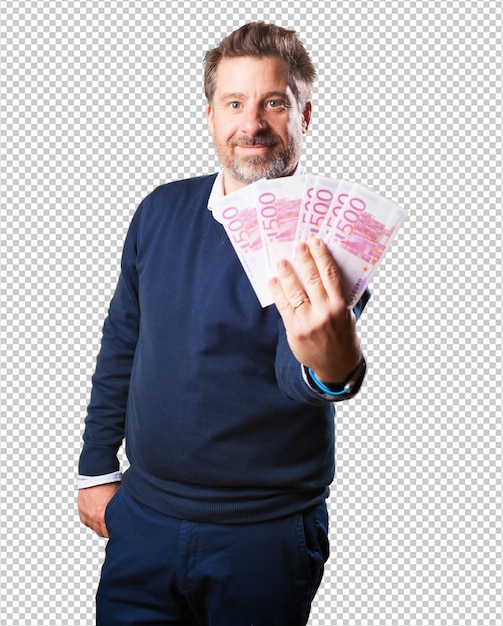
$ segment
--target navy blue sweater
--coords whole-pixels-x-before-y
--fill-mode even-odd
[[[123,486],[134,498],[169,515],[197,521],[237,523],[265,520],[297,511],[323,501],[334,475],[334,406],[310,388],[302,377],[301,367],[288,346],[284,327],[275,305],[262,309],[221,224],[214,219],[206,204],[216,176],[208,176],[162,185],[146,198],[135,213],[124,246],[120,278],[103,329],[102,343],[96,366],[78,473],[92,477],[118,470],[117,451],[124,437],[130,466],[123,476]],[[356,310],[358,316],[366,298]]]

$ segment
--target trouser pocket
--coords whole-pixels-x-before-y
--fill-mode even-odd
[[[313,597],[317,590],[321,581],[323,575],[325,563],[329,556],[328,523],[328,514],[325,503],[303,512],[299,515],[302,533],[300,537],[301,549],[303,553],[307,570],[314,585]]]
[[[105,509],[104,518],[105,524],[107,529],[110,536],[111,528],[113,524],[113,509],[119,497],[122,492],[122,487],[120,487],[114,494],[108,503]]]

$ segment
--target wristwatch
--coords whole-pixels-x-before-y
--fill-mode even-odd
[[[324,383],[319,380],[311,369],[307,367],[308,378],[318,390],[332,397],[337,400],[344,400],[353,397],[358,391],[363,381],[366,371],[366,361],[362,353],[362,357],[358,365],[344,382],[340,383]]]

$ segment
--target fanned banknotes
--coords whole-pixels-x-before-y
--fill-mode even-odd
[[[222,223],[262,307],[274,303],[266,282],[276,273],[276,262],[283,257],[294,263],[294,242],[309,241],[316,236],[326,243],[340,271],[349,305],[355,306],[367,286],[405,218],[405,212],[395,203],[380,196],[369,188],[357,183],[308,174],[301,176],[260,180],[218,200],[212,208],[215,219]]]

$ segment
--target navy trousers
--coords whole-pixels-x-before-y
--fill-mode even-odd
[[[328,553],[328,516],[325,504],[295,515],[267,522],[242,525],[222,525],[198,523],[171,518],[137,503],[121,488],[107,506],[106,523],[110,534],[97,595],[97,626],[168,626],[303,626],[307,623],[312,600],[320,583]]]

